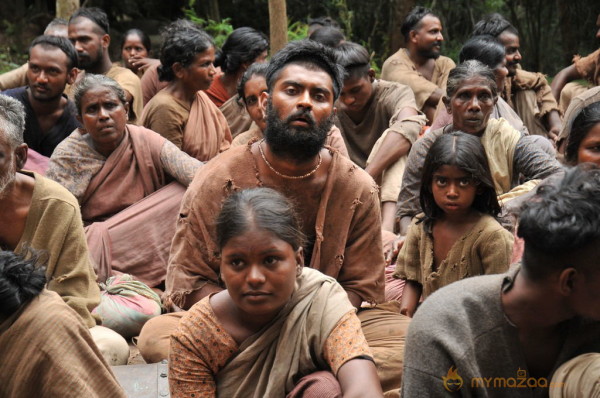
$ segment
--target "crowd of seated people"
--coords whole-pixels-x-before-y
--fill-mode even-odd
[[[101,8],[81,7],[67,20],[55,20],[29,46],[27,64],[0,76],[0,294],[0,396],[118,397],[127,395],[110,368],[130,361],[131,334],[145,363],[168,361],[170,396],[342,397],[491,396],[587,397],[599,393],[600,358],[600,87],[575,87],[570,81],[584,77],[597,86],[599,52],[577,59],[549,84],[543,74],[522,70],[518,30],[504,17],[495,13],[476,22],[456,61],[442,55],[442,19],[429,9],[417,5],[401,24],[406,46],[385,60],[377,77],[369,49],[349,40],[331,17],[311,20],[309,38],[291,42],[271,55],[266,35],[251,27],[236,28],[220,49],[205,30],[183,18],[165,25],[159,47],[141,29],[128,29],[119,45],[122,61],[113,64],[108,53],[111,40],[108,16]],[[119,301],[126,311],[110,305],[111,295],[136,299]],[[163,310],[144,314],[145,301]],[[127,280],[129,289],[110,287]],[[527,389],[511,386],[523,379]]]

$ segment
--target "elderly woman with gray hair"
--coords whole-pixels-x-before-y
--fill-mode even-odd
[[[498,199],[503,202],[528,191],[536,185],[539,180],[559,171],[561,167],[557,160],[542,149],[531,136],[524,136],[516,130],[504,119],[489,119],[493,108],[498,99],[498,89],[494,72],[479,61],[469,60],[459,65],[450,72],[447,84],[447,93],[443,99],[447,112],[452,115],[452,123],[442,128],[428,133],[414,144],[409,155],[400,193],[397,203],[397,220],[400,224],[400,235],[405,235],[412,218],[420,212],[419,197],[422,170],[425,157],[436,138],[445,133],[453,131],[462,131],[480,137],[489,162]]]
[[[75,131],[57,146],[51,158],[47,176],[63,185],[79,200],[91,256],[95,262],[99,281],[103,282],[116,271],[130,274],[151,287],[159,285],[165,278],[169,247],[174,232],[181,199],[187,186],[202,163],[183,152],[170,142],[156,133],[143,127],[127,124],[128,104],[122,89],[115,81],[105,76],[87,74],[74,89],[74,99],[83,128]]]

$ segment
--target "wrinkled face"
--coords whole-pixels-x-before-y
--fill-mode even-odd
[[[260,105],[259,100],[262,93],[267,91],[267,86],[266,79],[264,76],[254,75],[246,81],[244,88],[245,101],[246,109],[251,118],[258,126],[264,132],[266,125],[265,112]]]
[[[272,233],[266,230],[253,227],[247,231],[227,241],[221,252],[221,276],[233,301],[242,313],[246,315],[264,318],[274,317],[285,305],[290,299],[295,289],[295,283],[301,269],[302,259],[301,250],[295,252],[290,244],[280,239]]]
[[[126,124],[128,115],[128,106],[123,104],[119,99],[117,95],[112,89],[100,86],[88,90],[82,97],[80,103],[81,121],[86,131],[91,137],[97,150],[103,154],[112,152],[120,143],[124,137]]]
[[[128,35],[123,44],[121,56],[124,63],[126,67],[134,71],[137,71],[137,68],[133,66],[130,62],[133,57],[139,57],[144,58],[148,57],[148,52],[146,48],[143,44],[141,38],[137,34],[133,33]]]
[[[58,48],[53,47],[45,48],[40,45],[37,45],[30,49],[30,54],[28,66],[27,77],[30,92],[33,98],[39,101],[52,101],[61,96],[67,83],[71,84],[74,80],[74,74],[67,66],[69,62],[67,55]]]
[[[491,89],[485,78],[477,76],[464,80],[451,98],[446,103],[447,111],[453,115],[453,125],[455,130],[461,130],[467,133],[475,135],[481,135],[485,129],[497,98],[493,94]]]
[[[441,21],[436,17],[428,13],[420,22],[420,28],[415,31],[414,38],[417,47],[417,51],[423,56],[427,58],[436,58],[440,57],[441,45],[444,39],[442,33],[442,28]]]
[[[497,65],[493,70],[494,74],[496,78],[496,83],[499,90],[501,90],[504,86],[506,78],[507,77],[509,72],[506,66],[506,59],[504,59],[501,64]]]
[[[589,162],[594,163],[600,166],[600,122],[591,128],[586,135],[582,140],[579,146],[577,153],[577,162],[580,163]]]
[[[14,181],[16,173],[16,166],[15,155],[8,138],[8,135],[2,130],[0,130],[0,199],[3,198]]]
[[[338,102],[340,109],[349,113],[359,112],[365,108],[370,102],[373,92],[373,78],[368,75],[360,77],[352,77],[345,80]]]
[[[197,54],[191,64],[183,68],[180,79],[181,79],[186,87],[193,89],[194,92],[201,90],[205,90],[209,88],[213,80],[216,73],[213,63],[215,59],[215,51],[214,47],[211,47],[206,50]]]
[[[80,17],[70,22],[68,28],[68,35],[69,39],[77,51],[79,64],[79,68],[86,70],[95,68],[102,62],[104,50],[107,49],[110,42],[108,34],[101,34],[100,29],[94,22],[84,17]]]
[[[513,33],[507,31],[503,31],[498,37],[498,38],[505,47],[506,57],[506,66],[511,77],[516,75],[517,66],[520,62],[522,58],[520,52],[520,44],[519,37]]]
[[[453,165],[443,165],[433,173],[432,186],[431,188],[435,203],[448,215],[464,215],[468,213],[477,193],[477,185],[470,175],[458,167]]]
[[[264,93],[261,98],[261,105],[267,109],[267,126],[265,132],[266,139],[272,151],[276,153],[285,154],[303,160],[309,159],[317,154],[324,144],[328,132],[331,127],[334,114],[333,102],[334,98],[333,83],[331,76],[326,71],[308,69],[302,65],[290,64],[281,71],[273,86],[270,96]]]

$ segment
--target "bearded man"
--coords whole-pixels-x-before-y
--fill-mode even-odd
[[[382,249],[380,208],[377,186],[366,172],[325,144],[334,116],[334,104],[343,86],[343,70],[336,64],[334,51],[315,42],[306,40],[290,43],[272,58],[266,76],[268,91],[261,95],[261,104],[266,107],[267,121],[264,140],[250,142],[245,146],[235,147],[215,157],[198,172],[184,197],[170,256],[163,302],[169,307],[187,309],[207,295],[225,289],[219,277],[219,259],[214,222],[224,199],[235,191],[260,186],[272,188],[282,193],[294,202],[308,243],[304,249],[306,265],[337,279],[346,292],[351,303],[358,308],[365,335],[372,350],[384,391],[399,388],[404,340],[407,318],[382,306],[362,308],[362,302],[381,303],[384,299],[384,261]],[[139,341],[140,350],[147,361],[158,361],[167,357],[169,336],[176,327],[183,312],[154,317],[142,330]]]
[[[406,17],[401,27],[401,31],[405,38],[406,48],[402,48],[383,63],[381,79],[401,83],[408,86],[413,90],[417,106],[427,117],[431,124],[437,107],[445,91],[448,74],[456,65],[451,59],[440,55],[441,45],[444,39],[442,33],[442,25],[440,19],[429,9],[417,5]]]

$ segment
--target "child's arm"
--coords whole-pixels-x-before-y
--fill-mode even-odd
[[[405,283],[402,299],[400,313],[407,316],[412,318],[416,310],[417,305],[420,299],[422,291],[422,285],[415,281],[410,280],[406,280],[406,285]]]

